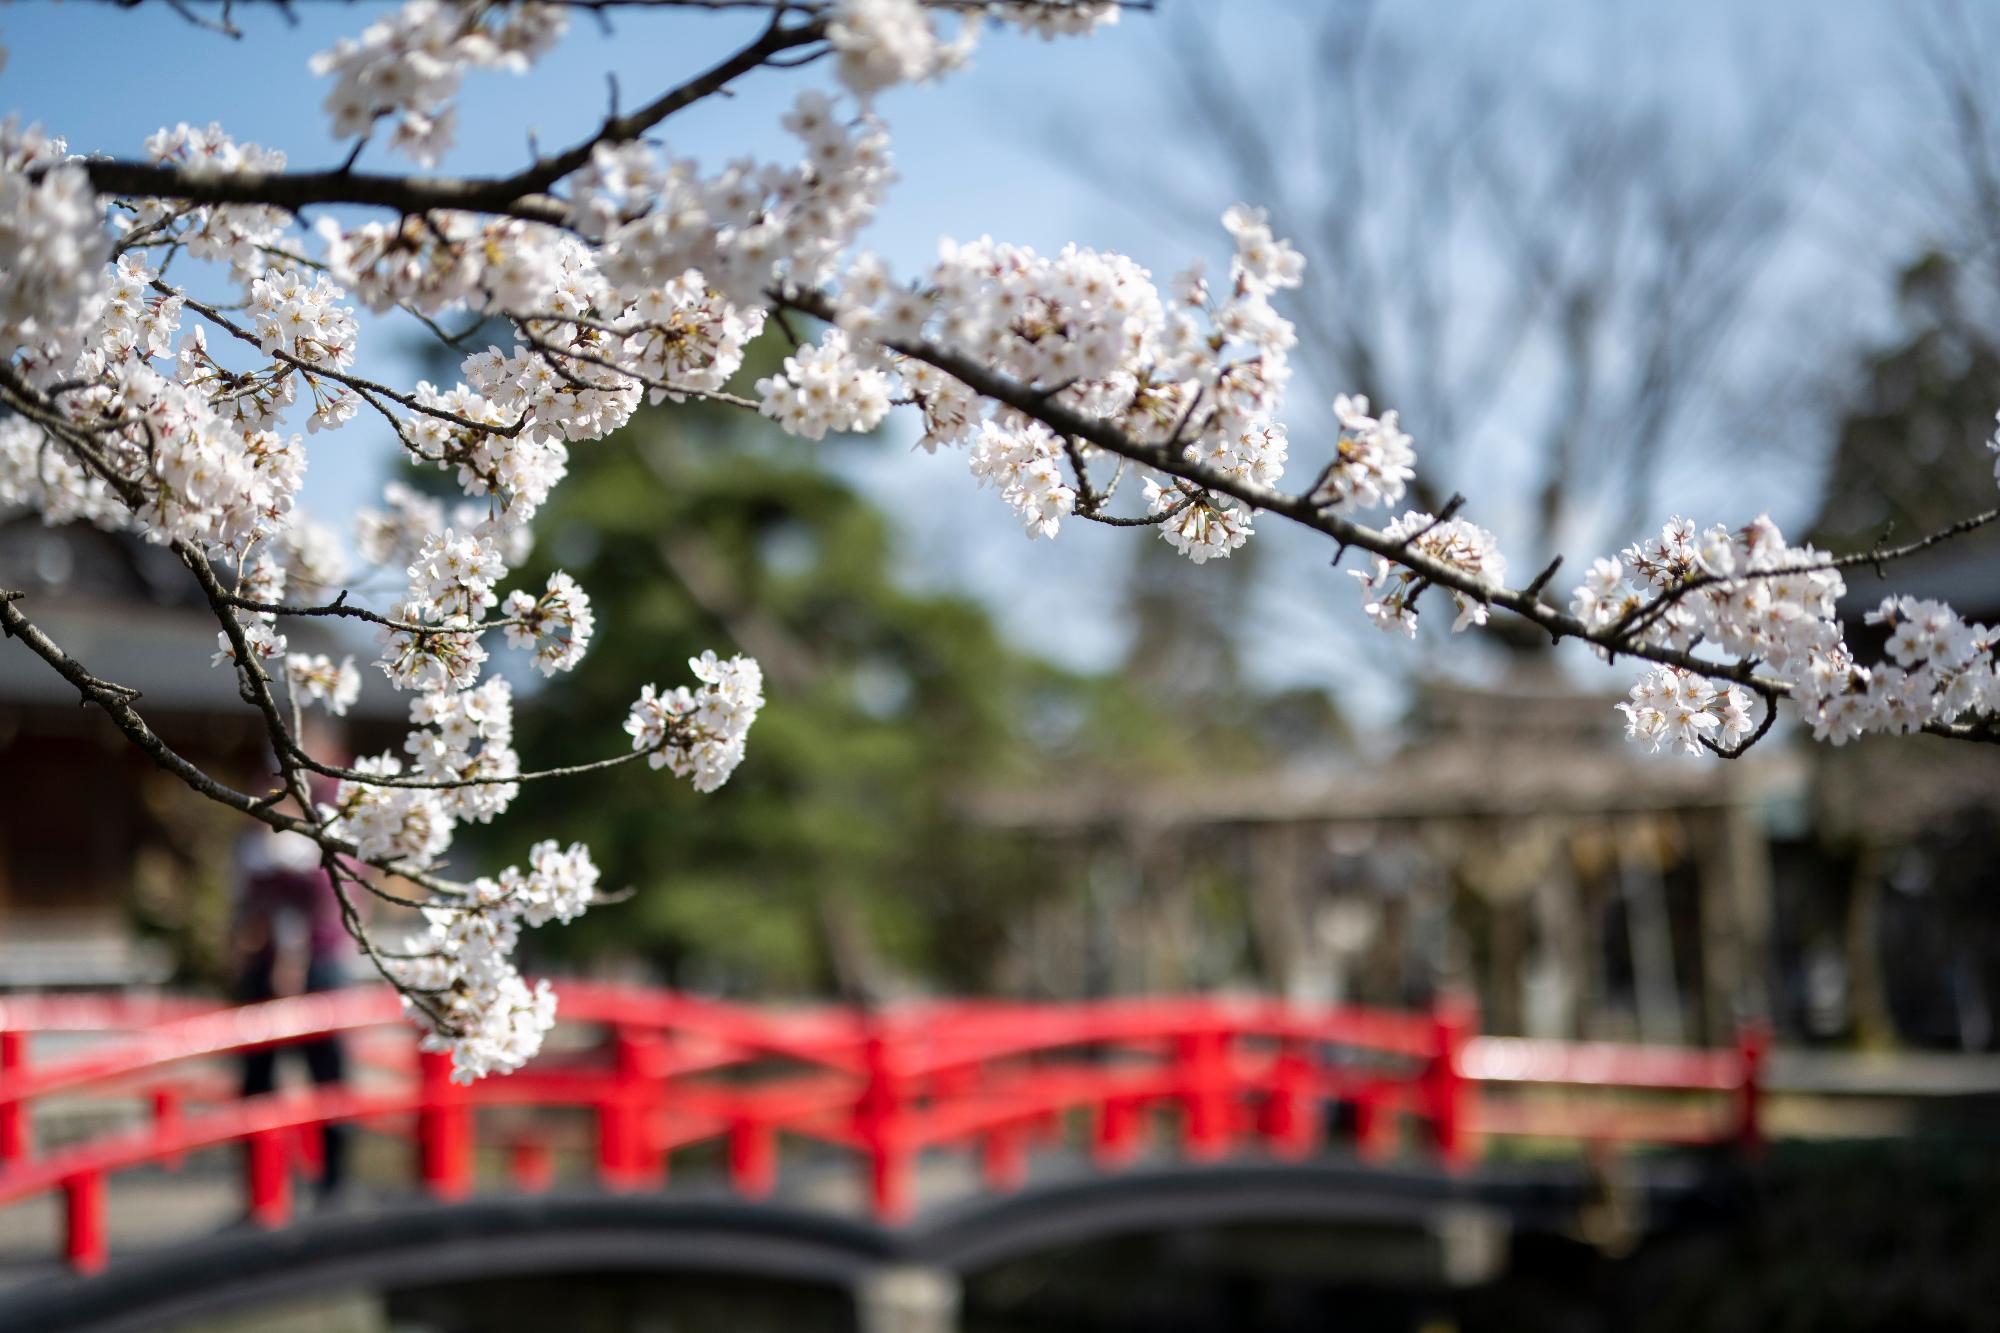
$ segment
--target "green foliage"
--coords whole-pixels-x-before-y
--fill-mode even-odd
[[[977,608],[954,599],[906,594],[891,582],[886,525],[853,494],[800,460],[716,449],[669,427],[681,415],[650,414],[613,444],[586,451],[546,517],[527,578],[561,565],[591,592],[603,628],[581,668],[523,709],[520,745],[539,764],[601,756],[643,684],[681,684],[688,657],[708,647],[751,652],[766,664],[770,702],[752,734],[752,756],[721,795],[704,798],[666,775],[630,770],[529,792],[499,832],[512,845],[558,829],[591,845],[610,885],[634,888],[637,900],[560,933],[565,945],[633,948],[677,973],[695,959],[708,982],[815,987],[828,983],[823,906],[863,913],[866,938],[892,945],[906,963],[922,962],[937,947],[926,911],[941,900],[990,892],[998,855],[959,834],[950,801],[964,782],[1007,774],[1018,759],[1014,721],[1055,678],[1005,649]]]

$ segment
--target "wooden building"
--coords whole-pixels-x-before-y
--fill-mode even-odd
[[[43,661],[18,643],[0,641],[0,987],[109,985],[220,977],[230,847],[242,828],[242,817],[202,798],[157,767]],[[225,781],[255,787],[271,766],[258,720],[237,696],[232,672],[210,666],[218,627],[177,560],[161,547],[79,525],[55,528],[18,520],[0,525],[0,586],[24,590],[22,612],[91,672],[142,691],[136,707],[170,746]],[[295,647],[308,651],[337,650],[328,630],[287,626]],[[399,701],[384,687],[367,692],[357,717],[400,712]]]
[[[1419,1004],[1441,987],[1470,987],[1479,995],[1488,1030],[1552,1036],[1693,1040],[1730,1034],[1740,1018],[1772,1011],[1770,956],[1777,846],[1803,810],[1809,770],[1796,752],[1774,745],[1733,764],[1650,753],[1625,741],[1613,698],[1575,691],[1548,662],[1526,661],[1492,689],[1434,682],[1420,688],[1402,747],[1376,757],[1345,757],[1330,771],[1231,776],[1207,784],[989,793],[978,816],[1040,838],[1080,871],[1082,894],[1052,900],[1025,935],[1007,982],[1033,991],[1126,991],[1256,983],[1309,999]]]

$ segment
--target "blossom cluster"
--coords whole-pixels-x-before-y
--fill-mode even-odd
[[[1766,515],[1737,530],[1718,525],[1703,530],[1681,517],[1666,523],[1659,537],[1627,548],[1618,560],[1598,559],[1573,595],[1572,609],[1590,628],[1618,632],[1642,642],[1686,650],[1703,643],[1756,667],[1789,696],[1816,739],[1841,744],[1867,732],[1910,732],[1972,714],[2000,712],[2000,676],[1995,675],[1996,630],[1966,622],[1944,603],[1907,597],[1888,597],[1864,619],[1889,630],[1888,660],[1867,665],[1857,659],[1836,608],[1847,587],[1832,557],[1808,545],[1792,546]],[[1634,690],[1631,732],[1636,738],[1671,739],[1699,749],[1695,721],[1663,732],[1655,714],[1672,715],[1652,703],[1668,685],[1655,670]]]
[[[356,775],[341,782],[331,803],[320,811],[322,826],[330,836],[351,840],[359,857],[371,862],[420,868],[430,865],[451,843],[452,827],[433,788],[383,784],[370,779],[403,777],[404,763],[391,753],[355,759],[351,771]]]
[[[235,628],[241,637],[243,653],[239,653],[237,640],[226,627],[217,634],[217,652],[211,657],[212,665],[244,663],[245,656],[259,664],[286,656],[288,645],[287,637],[277,630],[277,614],[268,610],[258,610],[246,617],[238,617]],[[287,571],[268,550],[238,570],[236,596],[262,606],[283,601],[288,580]]]
[[[112,530],[125,525],[129,518],[129,507],[104,479],[66,451],[49,448],[45,431],[22,416],[0,417],[0,511],[20,510],[41,515],[50,525],[81,521]]]
[[[1436,518],[1426,513],[1411,510],[1385,528],[1384,535],[1408,552],[1449,566],[1481,583],[1497,588],[1505,585],[1506,562],[1492,533],[1461,518]],[[1425,577],[1408,566],[1378,554],[1366,570],[1349,571],[1362,587],[1365,614],[1383,631],[1399,630],[1413,638],[1417,632],[1419,599],[1429,586]],[[1488,621],[1489,605],[1478,596],[1458,589],[1448,589],[1457,613],[1451,627],[1453,634]]]
[[[1067,482],[1061,466],[1061,443],[1050,429],[1033,419],[1008,418],[1006,427],[994,420],[981,421],[968,446],[971,472],[980,484],[993,486],[1020,517],[1030,537],[1055,536],[1062,518],[1073,512],[1077,493]]]
[[[1192,461],[1198,461],[1222,476],[1244,480],[1262,486],[1272,486],[1282,477],[1288,458],[1288,440],[1286,427],[1280,424],[1249,427],[1233,439],[1222,435],[1213,438]]]
[[[184,313],[180,296],[154,292],[158,272],[128,252],[108,271],[92,305],[81,350],[61,373],[71,389],[59,399],[67,419],[95,441],[89,452],[50,449],[44,430],[10,425],[0,446],[0,496],[26,500],[52,522],[81,517],[107,527],[131,527],[153,542],[185,541],[240,557],[288,527],[307,461],[299,437],[268,428],[263,414],[241,414],[231,402],[247,380],[212,374],[196,333],[183,334],[176,358],[166,370],[155,364],[171,347]],[[66,465],[49,466],[45,459],[67,453]]]
[[[1149,513],[1159,516],[1162,536],[1176,550],[1198,565],[1211,558],[1224,557],[1244,545],[1253,533],[1249,512],[1241,508],[1220,503],[1195,488],[1180,489],[1149,478],[1143,487]]]
[[[411,729],[403,745],[415,776],[456,784],[430,790],[445,817],[452,822],[486,822],[509,806],[519,791],[518,784],[507,780],[519,775],[519,759],[513,748],[513,694],[505,679],[492,679],[470,690],[417,694],[410,702]]]
[[[643,141],[597,144],[589,164],[570,178],[568,201],[575,229],[597,244],[598,261],[605,279],[630,293],[660,287],[695,272],[727,304],[753,310],[780,277],[807,287],[831,277],[836,258],[874,215],[892,176],[886,135],[872,119],[843,117],[826,94],[803,93],[781,123],[805,145],[805,159],[790,167],[741,160],[705,177],[696,161],[674,157]]]
[[[155,248],[170,244],[183,248],[192,259],[229,264],[232,280],[245,286],[276,263],[284,265],[284,240],[292,219],[284,210],[261,204],[194,205],[182,200],[144,198],[122,201],[113,221],[124,242]],[[199,128],[182,122],[171,128],[163,128],[147,138],[143,147],[150,163],[176,167],[195,176],[219,176],[242,172],[273,173],[284,171],[288,160],[284,152],[233,139],[217,122]]]
[[[1082,479],[1063,476],[1065,455],[1079,468],[1089,450],[1060,438],[1027,413],[986,401],[912,351],[925,344],[965,358],[1141,443],[1171,447],[1233,480],[1266,487],[1281,478],[1288,456],[1285,428],[1272,420],[1288,377],[1294,330],[1269,304],[1272,292],[1298,284],[1303,263],[1288,244],[1273,237],[1262,214],[1238,206],[1224,220],[1236,244],[1228,293],[1215,300],[1197,269],[1182,275],[1171,301],[1129,257],[1069,245],[1053,256],[989,239],[942,243],[938,261],[915,282],[898,285],[878,258],[860,256],[842,272],[837,324],[809,359],[810,382],[788,374],[761,383],[764,411],[792,433],[818,439],[847,402],[888,398],[876,383],[884,365],[894,367],[904,397],[920,407],[924,448],[962,444],[975,478],[996,488],[1032,536],[1053,536],[1075,508]],[[1162,524],[1162,535],[1194,560],[1237,550],[1251,531],[1249,510],[1219,493],[1207,492]],[[1157,515],[1178,502],[1156,486],[1147,493]]]
[[[783,373],[757,380],[761,414],[774,419],[787,432],[810,440],[821,440],[827,432],[866,432],[879,424],[890,408],[890,377],[877,365],[878,357],[857,357],[850,349],[843,330],[830,329],[818,345],[802,346],[784,360]]]
[[[384,963],[405,989],[405,1009],[426,1032],[423,1048],[451,1054],[454,1080],[464,1082],[518,1068],[536,1054],[555,1017],[556,997],[545,981],[528,986],[512,959],[523,927],[573,920],[591,904],[600,875],[586,848],[576,843],[565,849],[551,839],[532,846],[526,870],[511,866],[496,877],[475,879],[456,899],[425,908],[425,930]]]
[[[539,597],[518,589],[509,594],[503,607],[512,623],[505,628],[509,646],[532,650],[534,665],[547,677],[575,667],[587,648],[596,623],[587,596],[568,574],[558,571],[548,578],[546,589]]]
[[[1754,729],[1751,695],[1739,686],[1729,683],[1719,689],[1703,675],[1675,666],[1658,666],[1648,671],[1632,688],[1628,700],[1616,706],[1626,715],[1628,738],[1651,741],[1654,751],[1668,744],[1678,745],[1689,753],[1701,753],[1705,746],[1726,750],[1740,745]]]
[[[1386,411],[1379,419],[1370,415],[1368,397],[1339,395],[1332,406],[1339,430],[1333,454],[1311,498],[1315,504],[1345,513],[1400,502],[1414,473],[1414,455],[1410,437],[1400,429],[1396,411]]]
[[[697,792],[712,792],[725,783],[743,758],[745,738],[764,702],[761,667],[754,659],[737,655],[721,662],[711,650],[688,662],[700,685],[695,690],[679,687],[663,692],[647,684],[628,714],[624,729],[631,735],[633,752],[645,752],[652,768],[668,767],[677,776],[690,777]]]
[[[864,103],[880,90],[900,84],[925,82],[966,65],[977,42],[977,8],[970,6],[956,33],[948,39],[939,31],[938,20],[950,6],[927,6],[919,0],[839,0],[832,10],[826,36],[838,57],[837,76]],[[1088,34],[1118,20],[1119,0],[1011,0],[985,6],[991,17],[1047,39]]]
[[[320,704],[331,716],[343,716],[358,699],[361,687],[361,675],[354,665],[352,655],[346,656],[337,664],[327,654],[289,654],[285,661],[286,678],[293,697],[303,706],[308,703]]]
[[[0,361],[26,349],[48,363],[63,364],[75,356],[74,338],[103,283],[109,249],[101,211],[83,168],[67,163],[65,142],[47,135],[36,125],[21,127],[14,115],[0,123]]]
[[[976,41],[977,29],[972,22],[963,23],[955,40],[942,40],[930,11],[917,0],[840,0],[827,27],[828,38],[838,57],[837,75],[843,84],[864,101],[880,90],[901,83],[923,82],[964,65]]]
[[[324,103],[338,139],[368,134],[379,119],[395,117],[392,145],[423,165],[435,165],[456,138],[456,113],[452,103],[467,68],[499,68],[519,73],[556,43],[567,29],[567,11],[564,5],[524,2],[468,5],[441,0],[411,0],[395,13],[367,26],[358,39],[340,39],[332,49],[311,58],[313,74],[334,76],[335,82]]]

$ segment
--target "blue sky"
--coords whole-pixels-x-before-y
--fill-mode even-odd
[[[1913,225],[1888,204],[1903,142],[1935,131],[1902,27],[1912,6],[1851,0],[1613,4],[1590,0],[1520,0],[1507,4],[1385,3],[1383,20],[1406,40],[1440,54],[1439,66],[1585,90],[1650,79],[1695,113],[1727,126],[1730,108],[1782,86],[1811,127],[1812,153],[1797,190],[1807,222],[1781,262],[1778,296],[1832,292],[1839,319],[1860,329],[1879,322],[1898,231]],[[970,71],[935,87],[898,90],[882,101],[902,179],[865,241],[907,271],[929,258],[939,236],[989,234],[1051,250],[1069,240],[1128,251],[1165,276],[1206,244],[1211,261],[1223,255],[1220,235],[1198,242],[1141,196],[1115,198],[1080,172],[1061,141],[1085,137],[1137,160],[1165,191],[1219,214],[1237,192],[1213,164],[1178,147],[1172,131],[1175,87],[1162,73],[1160,17],[1135,14],[1093,40],[1053,42],[989,32]],[[248,38],[240,43],[193,27],[161,5],[68,4],[0,7],[0,39],[9,49],[0,105],[67,137],[73,150],[137,155],[144,136],[163,123],[217,121],[238,137],[285,149],[296,167],[337,163],[346,147],[330,139],[307,57],[364,25],[380,5],[298,4],[296,24],[253,2],[237,8]],[[1137,534],[1072,525],[1056,543],[1023,541],[1003,505],[973,488],[956,458],[912,456],[897,441],[835,451],[838,467],[904,516],[902,540],[921,579],[971,589],[989,600],[1018,638],[1073,663],[1103,664],[1119,649],[1118,574]],[[585,136],[606,110],[608,73],[615,73],[628,107],[702,66],[754,33],[759,15],[620,14],[611,33],[580,15],[566,41],[527,78],[475,72],[461,101],[461,145],[444,169],[480,173],[518,166],[531,130],[546,147]],[[1263,568],[1275,573],[1251,613],[1246,656],[1273,679],[1327,682],[1351,675],[1355,598],[1309,542],[1281,538]],[[832,83],[825,64],[794,73],[765,72],[664,127],[674,149],[711,161],[741,154],[790,158],[776,118],[800,88]],[[1223,60],[1281,107],[1323,96],[1296,40],[1303,1],[1230,0]],[[363,418],[332,437],[317,437],[306,501],[322,513],[345,514],[374,494],[389,455],[386,438]],[[1334,385],[1295,384],[1290,414],[1295,442],[1319,426]],[[363,373],[406,375],[396,341],[379,335],[363,342]],[[1740,502],[1741,483],[1688,478],[1686,503]],[[1812,490],[1789,462],[1775,476],[1795,518]],[[1849,226],[1857,193],[1880,209],[1877,226]],[[372,147],[364,162],[386,170],[402,165]],[[1039,589],[1060,583],[1056,615]]]

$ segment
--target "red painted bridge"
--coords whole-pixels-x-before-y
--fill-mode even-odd
[[[1034,1152],[1069,1144],[1107,1174],[1168,1152],[1199,1163],[1240,1156],[1281,1162],[1344,1149],[1371,1163],[1417,1152],[1452,1169],[1467,1169],[1497,1137],[1758,1146],[1762,1036],[1751,1029],[1726,1050],[1566,1043],[1478,1035],[1470,1008],[1448,1001],[1425,1013],[1295,1005],[1250,996],[1149,997],[1080,1003],[928,1002],[877,1010],[745,1007],[666,991],[571,981],[560,985],[562,1021],[543,1056],[523,1071],[464,1087],[451,1083],[445,1058],[419,1052],[393,993],[373,986],[229,1008],[196,1001],[97,996],[0,997],[0,1209],[48,1194],[61,1198],[61,1234],[49,1239],[75,1269],[93,1273],[107,1264],[106,1179],[135,1168],[174,1168],[195,1151],[237,1144],[245,1208],[255,1224],[280,1229],[293,1218],[292,1181],[316,1173],[324,1126],[349,1123],[408,1142],[412,1182],[437,1201],[466,1201],[478,1191],[537,1192],[584,1169],[605,1192],[655,1191],[677,1157],[720,1158],[730,1190],[748,1201],[769,1198],[791,1160],[849,1158],[878,1221],[897,1225],[912,1215],[917,1164],[938,1153],[974,1156],[986,1191],[1015,1190]],[[229,1055],[331,1037],[349,1043],[347,1084],[241,1099]]]

